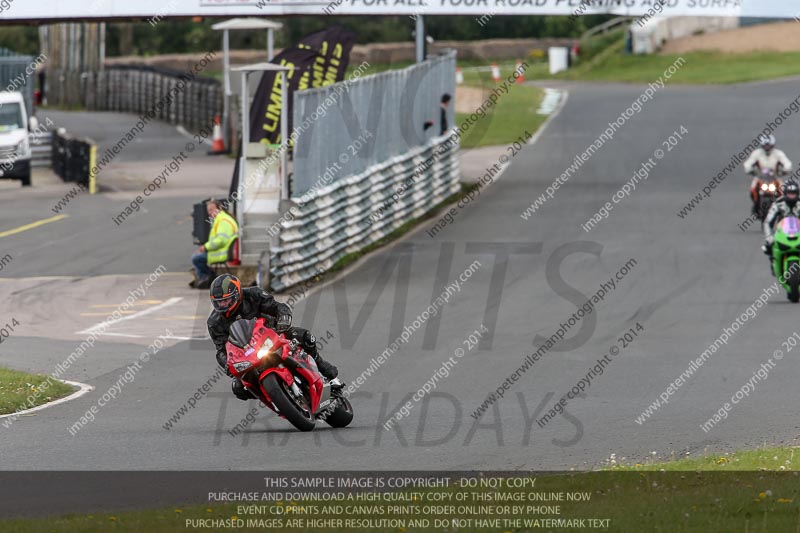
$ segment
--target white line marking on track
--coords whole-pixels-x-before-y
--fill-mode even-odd
[[[0,415],[0,419],[11,417],[17,417],[21,416],[66,402],[77,398],[95,389],[93,386],[87,384],[65,380],[57,380],[72,386],[80,387],[80,389],[68,396],[45,404],[21,411],[4,415]]]
[[[182,126],[181,127],[180,125],[176,127],[177,132],[181,135],[189,139],[193,140],[196,138],[191,133]]]
[[[108,336],[113,336],[131,338],[142,338],[142,335],[130,334],[120,333],[108,332],[104,332],[103,335]]]
[[[532,138],[528,142],[529,146],[535,144],[542,136],[549,125],[561,112],[567,103],[569,96],[569,92],[565,90],[562,94],[559,105],[540,126],[539,128]]]
[[[113,320],[101,322],[81,331],[76,332],[76,334],[90,334],[101,327],[105,324],[107,327],[124,321],[141,317],[150,314],[159,310],[175,304],[183,299],[182,297],[173,297],[163,303],[136,313],[132,315],[122,317],[116,320]]]
[[[562,91],[557,89],[545,88],[545,95],[536,114],[545,115],[550,115],[557,109],[560,104],[562,96]]]

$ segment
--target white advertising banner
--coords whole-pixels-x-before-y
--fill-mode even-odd
[[[0,0],[0,20],[31,20],[105,18],[119,17],[220,16],[228,17],[237,16],[325,15],[571,15],[611,14],[641,17],[664,16],[712,16],[800,18],[800,3],[795,0],[271,0],[19,0]]]

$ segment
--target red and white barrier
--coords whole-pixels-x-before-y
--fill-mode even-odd
[[[521,84],[525,82],[525,77],[524,72],[523,65],[521,60],[518,60],[515,67],[515,71],[518,75],[518,77],[516,81],[517,84]]]

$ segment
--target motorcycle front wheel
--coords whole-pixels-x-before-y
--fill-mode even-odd
[[[262,386],[281,414],[295,427],[301,431],[310,431],[314,429],[316,421],[308,407],[307,402],[297,401],[294,397],[291,391],[284,381],[275,374],[271,373],[266,376],[262,382]]]
[[[796,260],[791,260],[787,262],[786,271],[791,273],[787,281],[790,289],[788,295],[789,300],[793,303],[798,303],[800,300],[800,266]]]
[[[764,221],[767,215],[772,204],[772,200],[770,199],[762,198],[759,202],[759,206],[757,215],[760,221]]]

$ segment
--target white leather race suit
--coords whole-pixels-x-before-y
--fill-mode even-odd
[[[766,241],[770,245],[772,244],[774,229],[777,222],[789,215],[793,215],[796,217],[800,218],[800,201],[796,202],[795,203],[794,207],[790,207],[782,196],[774,202],[770,208],[764,220],[763,229]]]
[[[793,164],[781,149],[773,148],[768,155],[763,148],[757,148],[744,163],[744,169],[747,174],[751,173],[754,169],[757,163],[761,170],[768,169],[776,172],[779,163],[782,167],[782,171],[789,173],[793,170]],[[757,174],[754,178],[751,184],[751,189],[755,188],[760,178]]]

